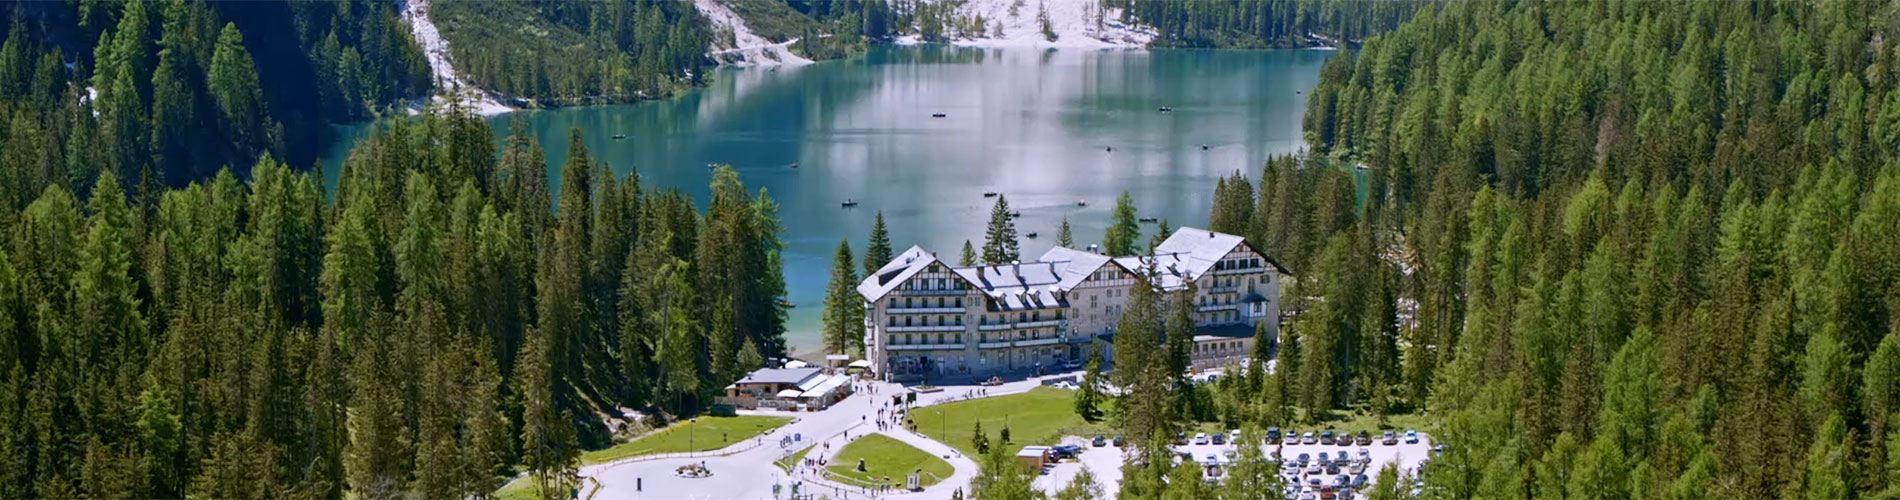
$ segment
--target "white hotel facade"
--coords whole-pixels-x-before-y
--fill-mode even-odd
[[[1254,326],[1264,323],[1269,340],[1277,336],[1281,278],[1291,273],[1238,236],[1185,227],[1178,229],[1149,256],[1111,257],[1090,251],[1055,247],[1034,261],[967,267],[952,266],[920,247],[911,247],[862,281],[857,290],[865,301],[865,340],[867,358],[878,376],[890,380],[912,380],[950,376],[983,376],[1054,368],[1085,361],[1091,349],[1102,348],[1105,357],[1129,291],[1148,268],[1156,271],[1149,283],[1168,293],[1183,291],[1191,280],[1195,286],[1197,334],[1194,358],[1198,367],[1244,356],[1252,349]]]

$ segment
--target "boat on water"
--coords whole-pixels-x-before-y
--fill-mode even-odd
[[[1112,146],[1108,146],[1107,148],[1106,146],[1106,152],[1113,152],[1113,148]]]
[[[1019,211],[1012,211],[1007,215],[1011,218],[1017,218],[1021,216],[1021,212]]]
[[[1158,222],[1158,218],[1154,217],[1139,217],[1137,222],[1144,223],[1153,223]]]
[[[983,193],[983,196],[987,198],[990,197],[994,197],[998,196],[999,193],[992,191],[991,192],[987,192]]]
[[[1354,166],[1355,169],[1362,170],[1368,170],[1369,166],[1363,163],[1356,163]]]
[[[796,304],[790,300],[781,299],[777,302],[783,307],[788,308],[795,308]]]
[[[1080,200],[1080,199],[1075,202],[1076,206],[1081,207],[1083,207],[1087,206],[1087,202],[1084,200]]]
[[[613,140],[622,140],[626,138],[626,134],[614,134],[612,137]]]
[[[1038,233],[1034,232],[1030,232],[1025,234],[1025,237],[1028,238],[1032,239],[1037,238],[1038,234]]]
[[[1174,108],[1167,106],[1162,106],[1158,108],[1159,113],[1160,112],[1166,113],[1168,112],[1172,112]]]
[[[1209,150],[1209,145],[1204,143],[1200,145],[1200,149],[1204,151]]]
[[[947,113],[933,113],[931,116],[934,118],[943,118],[947,117]]]
[[[849,208],[857,206],[859,204],[856,200],[848,199],[841,203],[841,207]]]
[[[800,167],[800,163],[798,162],[794,162],[789,165],[790,168],[795,169],[799,168]]]

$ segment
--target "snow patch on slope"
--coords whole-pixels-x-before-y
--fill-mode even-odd
[[[706,54],[720,63],[739,66],[797,64],[807,64],[813,62],[794,53],[788,47],[800,39],[796,38],[781,42],[773,42],[753,33],[740,16],[729,8],[715,0],[694,0],[694,7],[710,21],[715,28],[732,34],[732,45],[727,47],[722,37],[717,36]]]
[[[952,36],[952,44],[979,47],[1143,48],[1156,36],[1155,29],[1146,26],[1122,24],[1119,20],[1123,9],[1103,7],[1100,0],[965,0],[952,15],[959,19],[972,19],[980,15],[984,25],[984,32],[982,37]],[[1044,32],[1040,14],[1045,12],[1056,40],[1051,41]],[[899,38],[898,43],[916,43],[921,40],[914,36]]]
[[[448,45],[428,15],[431,0],[408,0],[402,5],[401,16],[409,22],[413,36],[424,52],[440,91],[432,100],[439,102],[445,100],[445,95],[464,93],[478,115],[487,116],[510,112],[514,109],[503,104],[491,94],[463,80],[454,68],[449,54]]]

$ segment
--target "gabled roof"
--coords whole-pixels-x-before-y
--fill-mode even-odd
[[[935,256],[921,247],[913,245],[872,274],[861,281],[857,288],[858,293],[868,301],[878,301],[906,280],[937,262]]]
[[[1182,227],[1177,229],[1165,240],[1154,248],[1154,256],[1134,256],[1117,258],[1116,262],[1132,270],[1146,269],[1150,263],[1161,275],[1157,284],[1165,289],[1174,289],[1183,286],[1183,280],[1196,279],[1214,268],[1216,263],[1243,244],[1250,251],[1258,255],[1280,273],[1289,275],[1293,274],[1274,259],[1254,247],[1241,236],[1215,232],[1198,228]]]
[[[1070,290],[1079,285],[1103,266],[1113,261],[1109,256],[1059,246],[1053,247],[1042,255],[1038,261],[1055,263],[1060,280],[1060,287],[1065,290]]]
[[[1065,302],[1059,293],[1068,291],[1062,285],[1062,275],[1060,266],[1053,262],[1025,262],[1017,264],[1005,264],[952,268],[954,272],[990,298],[1003,310],[1035,309],[1066,306]]]

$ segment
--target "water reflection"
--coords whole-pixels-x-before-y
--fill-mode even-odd
[[[1128,188],[1146,215],[1166,217],[1177,224],[1204,224],[1213,179],[1238,169],[1254,175],[1267,156],[1298,150],[1305,91],[1314,84],[1327,51],[1106,51],[897,47],[876,49],[861,58],[796,67],[720,69],[704,90],[661,102],[519,113],[547,149],[551,181],[557,186],[569,128],[581,127],[595,156],[622,172],[637,168],[647,182],[680,187],[705,202],[709,162],[734,164],[749,186],[766,188],[781,204],[785,230],[787,281],[793,302],[790,342],[804,349],[814,345],[832,251],[841,237],[849,237],[860,252],[874,212],[883,210],[897,246],[924,245],[952,261],[966,238],[980,246],[991,201],[983,192],[1002,191],[1021,212],[1019,233],[1038,232],[1041,238],[1022,242],[1029,258],[1051,246],[1061,218],[1069,216],[1079,245],[1100,241],[1115,195]],[[348,145],[339,142],[325,158],[331,177]],[[498,136],[506,133],[508,116],[493,119]],[[861,202],[851,210],[838,206],[845,198]]]

